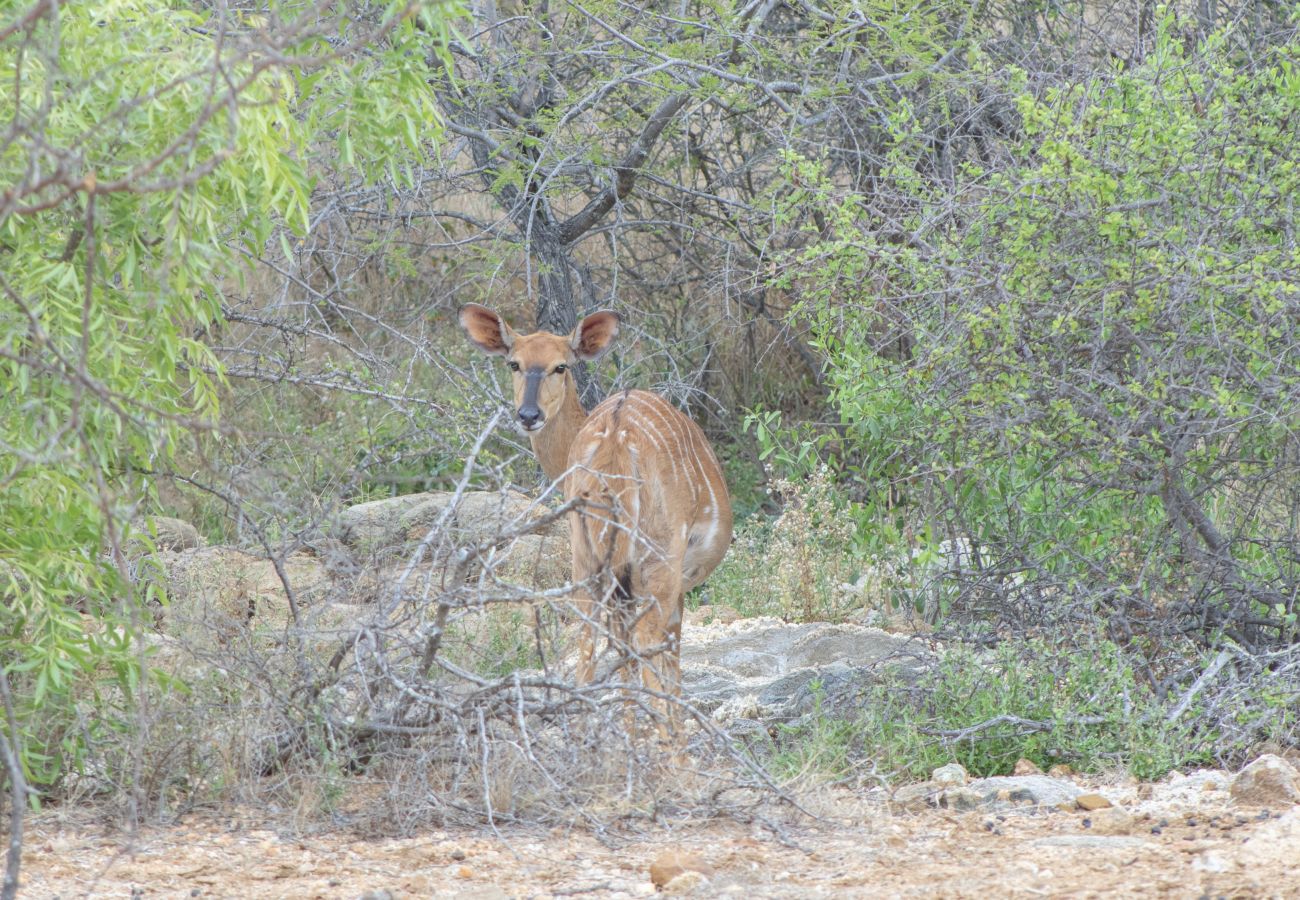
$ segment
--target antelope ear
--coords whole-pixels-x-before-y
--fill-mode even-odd
[[[500,315],[493,310],[481,305],[471,303],[461,307],[458,314],[459,321],[470,340],[484,352],[491,355],[505,356],[513,345],[516,334]]]
[[[593,361],[603,355],[608,349],[619,330],[620,317],[617,313],[607,310],[601,310],[587,316],[580,322],[570,337],[570,344],[577,358],[582,360]]]

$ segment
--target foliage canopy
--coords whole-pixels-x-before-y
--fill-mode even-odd
[[[88,3],[11,5],[0,21],[0,120],[6,122],[0,147],[0,384],[0,655],[17,684],[25,763],[35,784],[54,783],[103,721],[75,722],[73,686],[111,678],[130,693],[147,666],[130,641],[144,612],[135,574],[150,540],[137,515],[147,506],[148,485],[141,474],[163,467],[193,428],[213,427],[221,370],[201,337],[219,324],[222,288],[244,268],[241,255],[310,227],[313,157],[331,144],[363,173],[398,175],[439,127],[425,63],[427,45],[445,46],[456,4],[274,2],[257,14],[157,0],[103,0]]]

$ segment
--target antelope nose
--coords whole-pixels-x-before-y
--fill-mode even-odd
[[[518,409],[518,418],[522,425],[527,429],[531,429],[537,426],[542,417],[540,409],[535,406],[525,406]]]

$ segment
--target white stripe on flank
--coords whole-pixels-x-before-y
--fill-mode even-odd
[[[612,450],[603,467],[614,471],[592,473],[607,483],[607,479],[624,477],[622,472],[633,471],[633,478],[641,487],[626,496],[634,527],[639,529],[641,515],[651,515],[650,501],[671,518],[662,524],[681,531],[688,544],[683,566],[697,577],[717,555],[717,544],[722,528],[722,505],[720,490],[725,483],[715,453],[696,424],[662,397],[642,390],[616,394],[595,407],[583,431],[582,451],[589,464],[602,446],[613,439],[621,450]],[[660,535],[642,535],[653,540],[665,537]]]

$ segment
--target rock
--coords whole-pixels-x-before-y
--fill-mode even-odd
[[[697,873],[710,878],[714,873],[714,868],[698,855],[675,848],[661,852],[650,865],[649,872],[652,883],[658,888],[663,889],[671,882],[687,872]]]
[[[568,536],[559,537],[553,534],[528,534],[518,537],[492,554],[490,560],[484,564],[484,572],[491,572],[490,577],[521,587],[540,590],[558,587],[565,584],[568,580],[571,567],[571,551]]]
[[[934,769],[930,778],[933,783],[944,787],[963,786],[970,780],[967,770],[957,762]]]
[[[330,659],[359,626],[375,614],[376,606],[333,603],[333,598],[350,595],[347,584],[335,583],[319,558],[307,553],[295,553],[280,562],[297,605],[297,625],[294,629],[289,597],[272,561],[234,548],[218,546],[165,555],[167,602],[158,609],[158,640],[152,664],[191,683],[208,680],[231,655],[246,662],[254,659],[269,672],[289,672],[302,661],[289,649],[301,647],[309,658],[321,661]]]
[[[728,624],[688,625],[682,632],[683,691],[701,711],[710,714],[736,696],[754,696],[766,719],[788,722],[809,714],[830,718],[857,716],[864,692],[886,675],[896,675],[913,682],[931,663],[934,657],[923,642],[862,626],[815,623],[793,625],[771,618],[757,618]]]
[[[1072,767],[1067,764],[1057,764],[1050,767],[1047,774],[1052,777],[1059,778],[1066,778],[1074,775],[1075,773]]]
[[[941,807],[961,811],[968,811],[978,809],[987,805],[995,799],[970,788],[966,787],[957,787],[943,791],[938,798],[938,802]]]
[[[542,517],[550,511],[546,506],[516,491],[492,492],[465,492],[455,510],[455,524],[458,540],[464,544],[490,540],[502,532],[520,527],[528,522]],[[569,531],[567,521],[561,517],[537,533],[564,539],[567,547]]]
[[[1013,776],[1037,775],[1041,775],[1042,771],[1035,763],[1025,758],[1020,758],[1016,763],[1013,769]]]
[[[1275,865],[1297,867],[1300,860],[1300,808],[1294,808],[1261,825],[1245,840],[1237,854],[1238,863],[1248,868],[1262,868]]]
[[[1287,761],[1275,755],[1265,754],[1244,768],[1235,778],[1231,787],[1231,796],[1234,802],[1244,805],[1278,808],[1291,806],[1300,802],[1300,772]]]
[[[425,563],[440,567],[455,547],[486,543],[506,532],[513,532],[550,513],[547,507],[518,492],[467,491],[458,498],[454,492],[426,492],[356,504],[343,511],[338,518],[338,534],[349,548],[378,562],[381,569],[406,560],[423,544]],[[485,577],[529,588],[551,588],[567,583],[571,566],[568,524],[563,517],[492,550],[485,562]],[[467,575],[475,578],[479,569],[472,569]]]
[[[1131,833],[1134,828],[1134,821],[1132,816],[1124,809],[1117,807],[1109,807],[1097,810],[1088,817],[1090,824],[1090,830],[1093,834],[1108,835],[1122,835]]]
[[[1221,854],[1211,851],[1207,851],[1192,860],[1192,866],[1194,870],[1212,874],[1221,874],[1228,871],[1232,868],[1232,863]]]
[[[763,709],[756,696],[749,694],[732,696],[715,709],[712,714],[712,720],[721,725],[728,726],[740,720],[756,721],[763,717]]]
[[[708,883],[708,877],[697,871],[686,871],[672,878],[662,888],[663,893],[669,895],[680,895],[690,893],[699,887]]]
[[[1017,803],[1032,803],[1036,805],[1055,806],[1067,801],[1073,803],[1082,792],[1073,783],[1043,775],[1005,776],[980,779],[969,783],[968,788],[980,794],[986,803],[996,802],[999,792],[1005,791],[1005,799]]]
[[[405,531],[411,527],[407,519],[412,511],[419,508],[431,511],[440,503],[444,509],[453,495],[448,492],[430,492],[405,495],[358,504],[343,510],[338,519],[339,536],[349,547],[367,554],[389,547],[405,543]]]
[[[1101,850],[1134,850],[1149,845],[1143,838],[1122,836],[1086,835],[1058,835],[1041,838],[1031,842],[1030,846],[1042,848],[1058,848],[1096,851]]]
[[[728,605],[711,603],[686,611],[684,619],[687,626],[692,627],[714,624],[727,625],[740,620],[743,618],[739,611]]]
[[[1079,808],[1086,811],[1094,811],[1113,807],[1112,802],[1102,795],[1095,793],[1080,794],[1076,799],[1076,803]]]
[[[905,785],[896,789],[890,798],[895,807],[902,810],[917,811],[928,809],[936,806],[941,788],[933,783],[927,782],[922,784]]]
[[[168,603],[163,612],[163,630],[169,635],[194,639],[207,646],[219,644],[245,629],[263,626],[284,627],[290,616],[288,595],[273,561],[233,548],[217,546],[188,551],[166,557]],[[311,554],[297,553],[283,559],[282,567],[300,612],[324,599],[331,589],[331,580],[323,564]]]
[[[142,526],[152,536],[157,549],[178,552],[199,548],[204,543],[195,526],[180,519],[163,516],[152,516]]]

